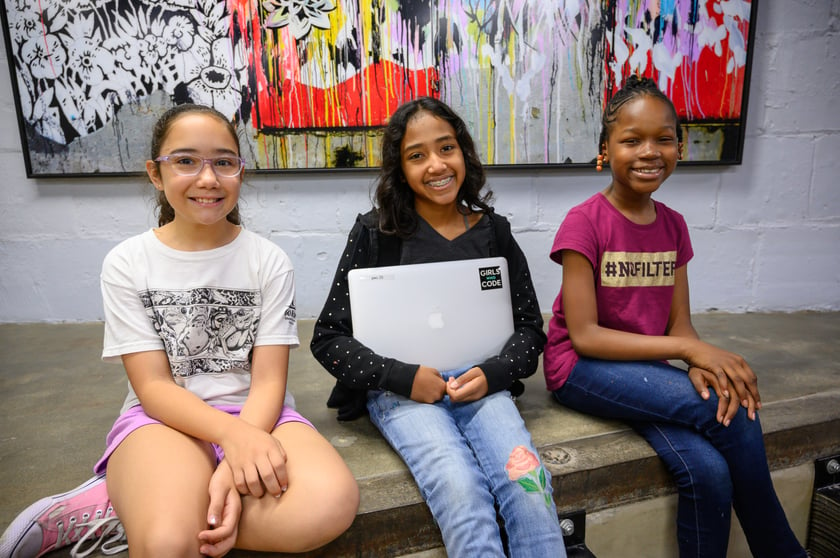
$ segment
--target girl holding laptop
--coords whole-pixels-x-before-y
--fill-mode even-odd
[[[449,557],[565,557],[565,550],[552,494],[550,475],[541,462],[512,397],[523,390],[520,379],[534,374],[545,340],[540,311],[524,255],[512,236],[509,223],[490,208],[491,192],[484,190],[485,174],[463,120],[444,103],[432,98],[420,98],[401,105],[389,120],[382,142],[382,166],[376,189],[374,210],[358,217],[349,237],[323,310],[315,326],[311,348],[315,358],[338,380],[327,405],[338,409],[338,420],[351,420],[365,413],[407,464],[439,526]],[[499,354],[459,370],[438,370],[420,363],[407,363],[374,352],[354,338],[346,275],[353,268],[412,264],[498,256],[508,259],[515,330]],[[507,537],[503,539],[497,519],[497,508]]]

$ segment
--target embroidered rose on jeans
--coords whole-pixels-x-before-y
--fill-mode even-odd
[[[507,463],[505,469],[510,480],[518,483],[526,492],[533,493],[542,493],[547,506],[551,507],[551,499],[549,494],[546,490],[546,478],[545,471],[536,455],[524,446],[521,445],[514,448],[510,455]]]

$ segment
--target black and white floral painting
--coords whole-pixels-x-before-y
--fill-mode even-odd
[[[112,1],[6,0],[8,43],[15,65],[15,78],[20,110],[33,151],[60,160],[62,154],[71,155],[74,150],[70,146],[114,124],[116,114],[124,107],[131,107],[138,121],[154,120],[146,114],[155,110],[153,97],[174,103],[189,101],[212,105],[231,118],[241,110],[243,83],[247,78],[241,49],[235,48],[235,38],[231,36],[225,2],[197,2],[190,0],[159,2]],[[142,131],[126,129],[104,134],[104,143],[117,142],[140,152],[149,135],[138,137]],[[104,158],[98,162],[116,172],[134,170],[121,164],[118,158],[110,163]],[[77,171],[59,166],[54,171]],[[126,123],[136,120],[128,113]],[[95,139],[90,144],[102,143]]]

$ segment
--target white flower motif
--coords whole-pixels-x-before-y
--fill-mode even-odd
[[[295,38],[299,40],[308,35],[312,27],[323,29],[330,29],[330,23],[327,13],[335,9],[335,6],[331,0],[265,0],[261,3],[267,14],[265,26],[271,28],[280,28],[288,26]]]
[[[33,12],[20,13],[11,24],[11,34],[12,41],[16,44],[20,44],[35,36],[43,33],[41,20],[37,13]]]
[[[190,49],[194,41],[195,28],[192,22],[186,17],[182,15],[178,15],[171,18],[167,23],[162,35],[167,44],[176,48],[180,51],[185,51]]]
[[[105,39],[104,46],[113,53],[116,66],[127,72],[127,79],[131,84],[129,89],[140,96],[170,81],[176,81],[182,78],[181,74],[171,68],[167,62],[179,49],[175,46],[183,43],[182,38],[172,38],[168,33],[172,32],[163,16],[150,8],[139,8],[135,11],[118,14],[114,22],[117,32]],[[191,35],[192,31],[183,29],[181,25],[182,16],[171,17],[174,26],[182,30],[184,34]]]
[[[37,79],[51,79],[62,75],[67,58],[67,54],[59,38],[53,35],[48,35],[44,37],[36,36],[29,39],[21,48],[21,58],[23,62],[29,69],[33,77]]]
[[[245,66],[239,50],[232,50],[232,44],[229,38],[219,38],[212,44],[210,56],[210,60],[196,67],[197,76],[187,84],[194,102],[210,105],[228,117],[233,117],[240,110],[242,94],[238,76]],[[198,49],[193,49],[194,54]]]
[[[114,72],[115,63],[113,54],[107,50],[96,45],[92,40],[82,39],[73,43],[70,48],[70,66],[79,76],[83,82],[92,85],[96,85],[109,78]]]

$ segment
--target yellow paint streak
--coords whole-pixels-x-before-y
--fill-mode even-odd
[[[328,30],[321,30],[320,32],[323,38],[319,44],[323,61],[321,66],[325,68],[329,67],[331,71],[336,72],[333,64],[329,63],[329,53],[327,45],[335,45],[338,41],[339,32],[346,18],[342,5],[337,2],[334,10],[329,13],[330,27]],[[341,103],[338,97],[338,89],[334,87],[327,89],[328,93],[324,99],[326,117],[325,122],[327,126],[343,126],[340,109]],[[329,81],[324,83],[336,84],[340,78],[336,73]],[[331,106],[332,110],[327,112]]]
[[[516,161],[516,145],[518,141],[515,128],[516,115],[515,110],[515,98],[516,94],[515,91],[509,95],[509,108],[508,112],[509,116],[509,158],[508,162],[512,163]],[[516,57],[515,40],[510,40],[508,44],[508,58],[510,66],[510,72],[512,76],[516,76],[516,70],[515,65]]]
[[[368,135],[365,139],[367,146],[366,152],[367,156],[366,162],[368,166],[375,166],[375,162],[378,160],[378,156],[375,155],[376,151],[379,147],[380,142],[377,136],[372,135]]]
[[[493,97],[492,87],[487,87],[488,97],[486,102],[487,110],[486,134],[487,140],[487,154],[486,159],[489,163],[494,159],[493,155],[495,152],[495,141],[494,128],[495,130],[493,115],[495,112],[494,108],[491,104]],[[491,79],[489,83],[493,83]]]
[[[366,67],[368,62],[367,55],[371,50],[373,40],[372,35],[373,22],[372,3],[364,1],[359,2],[361,25],[362,23],[362,52],[365,59],[361,64],[362,68]],[[371,99],[371,95],[367,94],[370,88],[363,70],[362,69],[360,77],[361,93],[364,99],[365,114],[363,114],[363,122],[367,122],[372,114]]]
[[[390,72],[385,71],[385,66],[383,66],[384,85],[385,115],[390,115],[396,107],[390,107],[390,94],[394,89],[394,84],[391,78]],[[389,30],[391,29],[391,20],[392,12],[389,10],[385,12],[385,20],[380,27],[380,34],[383,27]],[[382,44],[392,45],[391,37],[382,38]],[[384,58],[380,58],[381,62],[384,63]],[[366,95],[366,98],[371,96]]]

